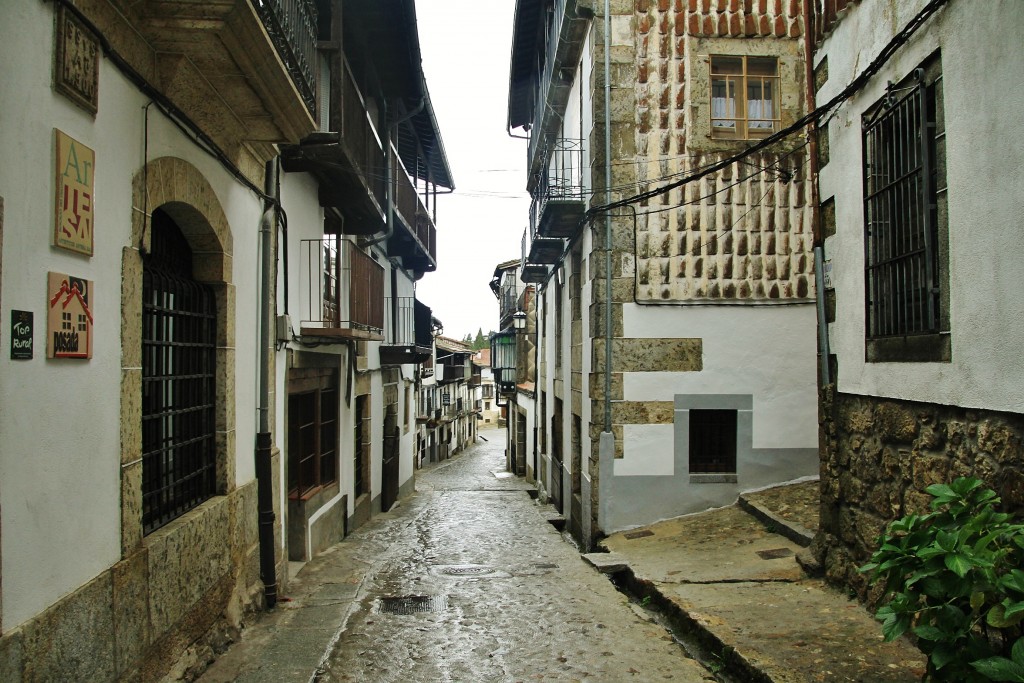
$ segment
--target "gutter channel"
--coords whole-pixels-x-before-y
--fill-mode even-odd
[[[648,615],[649,620],[664,627],[688,657],[699,663],[720,683],[774,683],[773,679],[755,666],[731,646],[724,642],[678,605],[665,597],[651,581],[637,577],[631,568],[608,574],[610,582],[637,607]]]

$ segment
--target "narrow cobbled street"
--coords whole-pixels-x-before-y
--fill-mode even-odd
[[[286,681],[563,681],[693,681],[714,680],[670,636],[580,558],[578,551],[547,523],[523,480],[504,473],[504,430],[489,430],[478,443],[449,461],[417,473],[417,492],[396,509],[375,518],[298,576],[308,596],[278,608],[289,617],[252,643],[234,647],[201,680]],[[340,627],[326,643],[320,660],[303,675],[303,657],[309,662],[334,613],[343,617]]]
[[[417,481],[418,495],[390,526],[391,549],[370,574],[358,605],[330,655],[322,680],[377,681],[630,680],[703,680],[701,668],[687,659],[665,631],[639,618],[607,579],[582,562],[577,551],[544,521],[521,480],[504,473],[504,431],[488,431],[483,441],[457,458],[424,473]]]

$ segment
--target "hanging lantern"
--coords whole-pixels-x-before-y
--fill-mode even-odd
[[[516,331],[508,330],[492,334],[490,338],[491,346],[491,367],[499,393],[511,393],[515,391],[516,381]]]

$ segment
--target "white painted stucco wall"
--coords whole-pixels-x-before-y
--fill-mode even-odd
[[[123,247],[128,246],[132,206],[132,177],[144,162],[144,99],[105,59],[100,62],[100,106],[95,119],[51,90],[54,21],[52,3],[26,2],[0,5],[0,40],[20,61],[0,82],[0,141],[7,163],[0,165],[0,193],[5,199],[1,318],[9,322],[11,309],[33,311],[35,358],[27,361],[9,361],[9,339],[2,335],[7,348],[0,356],[0,498],[2,502],[3,630],[19,625],[102,572],[120,559],[120,480],[121,268]],[[154,108],[150,108],[148,157],[179,156],[198,168],[211,184],[225,212],[234,237],[237,328],[241,343],[244,330],[256,329],[255,269],[240,265],[256,263],[255,236],[261,213],[259,200],[177,130]],[[54,126],[96,151],[95,220],[95,254],[90,258],[51,247],[54,196]],[[46,273],[49,269],[94,280],[94,357],[89,361],[46,360]],[[236,345],[237,483],[251,481],[255,416],[255,343]]]
[[[1016,0],[951,0],[883,69],[862,92],[844,105],[829,126],[831,162],[821,169],[821,199],[835,196],[837,234],[825,240],[826,257],[832,260],[838,306],[837,321],[830,326],[830,349],[839,359],[838,388],[841,392],[1016,412],[1024,411],[1024,365],[1020,362],[1024,328],[1024,299],[1020,295],[1024,272],[1024,230],[1020,229],[1024,206],[1024,136],[1022,131],[1024,51],[1019,48],[1024,28],[1024,4]],[[952,361],[947,363],[865,363],[865,341],[861,119],[863,112],[882,97],[887,81],[899,81],[941,47],[947,148],[949,268]],[[894,33],[924,6],[927,0],[862,1],[843,18],[818,55],[828,54],[829,80],[818,95],[818,102],[827,101],[862,71]]]
[[[816,341],[816,314],[813,304],[742,306],[679,306],[670,308],[630,304],[623,307],[625,337],[701,338],[703,348],[703,369],[698,372],[626,372],[623,377],[624,401],[672,401],[677,394],[748,394],[753,396],[753,448],[814,448],[817,442]],[[667,432],[667,458],[671,462],[671,432]],[[647,434],[641,444],[652,438]],[[629,450],[639,452],[639,446]]]

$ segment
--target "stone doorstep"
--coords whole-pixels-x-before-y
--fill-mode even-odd
[[[757,519],[764,525],[771,528],[774,532],[805,548],[811,545],[814,534],[802,526],[779,516],[762,506],[749,500],[745,495],[741,494],[738,500],[738,506]]]
[[[596,552],[594,553],[587,553],[582,555],[583,560],[592,566],[598,571],[605,574],[612,574],[624,571],[629,569],[628,558],[618,553],[612,552]]]

